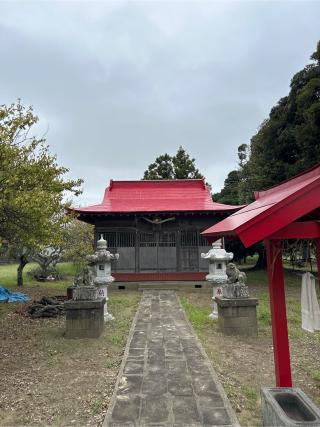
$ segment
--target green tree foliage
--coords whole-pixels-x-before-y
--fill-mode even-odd
[[[237,170],[230,172],[220,193],[214,195],[215,200],[226,203],[241,204],[247,204],[254,200],[254,192],[273,186],[307,169],[320,162],[320,42],[318,42],[316,51],[310,56],[313,62],[293,76],[288,96],[281,98],[276,106],[272,108],[269,117],[261,125],[257,133],[252,137],[249,147],[244,144],[240,145],[238,149],[239,164]],[[261,243],[257,248],[260,266],[265,266],[264,254]]]
[[[174,175],[174,179],[204,179],[204,177],[195,166],[195,159],[190,157],[188,153],[184,150],[182,146],[180,146],[176,154],[172,159]]]
[[[174,172],[172,158],[169,154],[165,153],[166,154],[160,156],[156,158],[155,162],[151,163],[148,168],[144,173],[143,179],[146,180],[170,179],[174,179]]]
[[[75,264],[78,274],[85,265],[85,257],[93,253],[94,231],[94,226],[80,221],[74,217],[72,217],[71,221],[66,224],[64,228],[63,235],[63,258],[68,261],[71,261]]]
[[[291,81],[289,95],[281,99],[276,106],[272,108],[268,119],[263,122],[258,132],[251,140],[251,154],[246,166],[246,172],[248,184],[248,191],[259,190],[272,186],[301,172],[320,162],[320,41],[311,57],[313,63],[308,65],[302,70],[295,74]]]
[[[247,144],[243,144],[238,147],[238,169],[231,171],[224,182],[224,186],[221,192],[217,193],[213,195],[213,200],[222,203],[234,205],[239,205],[248,203],[247,196],[247,185],[246,172],[249,153],[249,148]]]
[[[33,112],[32,107],[26,108],[19,101],[8,106],[4,105],[0,106],[0,239],[8,241],[11,247],[16,249],[20,262],[18,270],[18,285],[22,285],[22,270],[28,261],[28,257],[31,252],[40,249],[44,246],[53,245],[61,238],[61,226],[68,220],[63,211],[63,200],[66,193],[80,194],[79,186],[82,180],[65,180],[64,176],[68,169],[58,165],[56,157],[50,154],[49,149],[43,138],[38,139],[30,134],[34,125],[38,122],[38,118]]]
[[[240,174],[240,170],[232,170],[228,175],[224,183],[224,187],[220,192],[213,195],[213,200],[217,202],[226,204],[235,205],[239,204],[239,192]]]
[[[169,179],[202,179],[204,178],[196,167],[194,158],[190,158],[189,154],[180,146],[177,152],[174,156],[171,156],[167,153],[156,158],[155,162],[151,163],[148,167],[144,174],[143,179],[146,180]]]
[[[254,192],[277,184],[307,169],[320,162],[320,41],[316,50],[311,56],[312,62],[292,77],[288,96],[281,98],[276,106],[272,108],[269,117],[261,125],[257,133],[252,137],[249,148],[246,144],[239,145],[238,150],[239,163],[237,170],[230,172],[225,182],[223,190],[215,195],[216,200],[223,202],[227,201],[236,204],[248,203],[252,201]]]

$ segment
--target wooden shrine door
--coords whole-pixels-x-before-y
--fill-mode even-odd
[[[142,272],[154,272],[177,271],[176,231],[166,232],[164,231],[159,231],[155,232],[141,232],[139,240],[139,270]]]

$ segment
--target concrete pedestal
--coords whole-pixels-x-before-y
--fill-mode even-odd
[[[218,308],[218,324],[221,331],[226,335],[257,335],[257,320],[256,307],[258,304],[258,299],[254,298],[216,298],[215,298]]]
[[[66,331],[65,338],[98,338],[103,331],[104,325],[104,305],[106,301],[105,299],[99,299],[90,301],[86,300],[83,301],[79,300],[69,300],[64,303],[64,307],[66,312]]]

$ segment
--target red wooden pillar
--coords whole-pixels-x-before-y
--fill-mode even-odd
[[[288,333],[286,310],[285,293],[284,278],[282,262],[282,250],[280,241],[267,240],[266,245],[269,284],[270,303],[272,322],[272,329],[274,353],[275,372],[276,380],[276,386],[281,387],[292,387],[292,382],[290,360],[290,355]]]
[[[317,268],[318,272],[317,276],[320,283],[320,239],[315,239],[316,248],[316,252]]]

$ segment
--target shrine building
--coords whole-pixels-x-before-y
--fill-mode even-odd
[[[119,260],[113,264],[114,275],[117,281],[188,280],[203,280],[208,270],[208,263],[200,257],[200,253],[209,251],[209,243],[200,233],[213,224],[220,221],[240,208],[239,206],[233,206],[213,202],[210,190],[202,179],[189,179],[187,180],[163,180],[111,181],[105,192],[103,200],[100,204],[74,209],[78,214],[78,219],[91,224],[95,225],[95,241],[102,235],[107,241],[110,251],[119,253]]]

